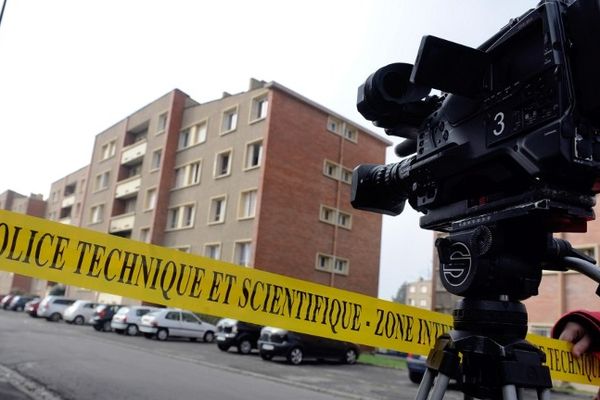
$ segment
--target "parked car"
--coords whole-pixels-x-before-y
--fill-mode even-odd
[[[228,351],[230,347],[236,347],[238,352],[242,354],[249,354],[253,349],[257,349],[257,342],[260,336],[261,326],[232,319],[225,318],[220,320],[217,324],[216,342],[219,349],[223,351]]]
[[[294,332],[273,327],[265,327],[261,330],[261,334],[258,342],[259,352],[262,359],[269,360],[276,356],[283,356],[292,364],[297,365],[301,364],[306,358],[316,358],[317,360],[328,359],[332,359],[349,364],[355,364],[360,353],[358,345],[351,343]]]
[[[83,325],[90,322],[93,315],[94,311],[98,304],[91,301],[83,300],[77,300],[72,304],[64,310],[62,316],[65,322],[70,323],[77,325]]]
[[[7,309],[8,306],[12,300],[16,295],[14,294],[11,294],[4,296],[0,302],[0,308],[5,309]]]
[[[25,304],[25,306],[24,311],[30,315],[32,317],[36,318],[38,317],[37,312],[40,302],[41,303],[42,299],[41,298],[37,298],[32,300]]]
[[[66,308],[75,302],[77,300],[73,299],[67,298],[63,296],[57,296],[51,295],[45,297],[41,302],[38,308],[37,312],[37,316],[45,318],[49,321],[57,322],[62,319],[62,314]]]
[[[141,318],[150,312],[158,310],[156,307],[146,306],[124,306],[118,310],[112,319],[111,324],[112,329],[119,333],[127,332],[127,335],[134,336],[138,334],[139,330],[139,326],[141,323]]]
[[[426,363],[427,358],[425,356],[414,354],[408,354],[406,359],[409,378],[411,382],[416,383],[420,383],[427,368]]]
[[[208,322],[203,321],[191,312],[168,308],[166,309],[160,309],[147,314],[141,318],[141,324],[139,328],[146,338],[156,337],[157,339],[162,341],[166,340],[170,337],[177,337],[188,338],[193,341],[200,338],[205,342],[212,342],[214,338],[216,327]]]
[[[26,303],[36,298],[38,298],[38,296],[28,295],[18,295],[20,296],[16,296],[11,300],[9,306],[8,304],[7,310],[18,311],[23,311]]]
[[[91,323],[94,329],[98,331],[110,332],[112,330],[111,325],[111,321],[116,312],[123,306],[119,305],[115,305],[99,304],[95,309],[92,316]]]

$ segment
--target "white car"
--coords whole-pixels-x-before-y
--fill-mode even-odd
[[[211,324],[201,320],[191,312],[168,308],[158,310],[145,315],[141,319],[140,330],[146,338],[156,337],[157,339],[162,341],[166,340],[170,337],[179,337],[188,338],[193,341],[200,338],[205,342],[212,342],[217,328]]]
[[[62,315],[64,321],[68,323],[72,323],[76,325],[81,325],[89,323],[93,315],[94,309],[98,304],[90,301],[82,300],[77,300],[72,304],[65,309]]]
[[[118,310],[111,320],[111,328],[118,333],[127,333],[127,335],[134,336],[138,334],[141,318],[145,315],[158,309],[150,306],[124,306]]]
[[[38,308],[37,316],[45,318],[49,321],[57,322],[62,319],[62,314],[66,308],[72,304],[77,300],[73,299],[70,299],[63,296],[55,296],[51,295],[45,297],[41,302]]]

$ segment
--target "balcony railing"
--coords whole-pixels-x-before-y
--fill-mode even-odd
[[[112,233],[125,231],[132,230],[135,223],[135,215],[127,214],[128,215],[118,216],[111,219],[109,228],[109,232]]]
[[[119,199],[135,196],[138,192],[140,188],[141,184],[141,177],[139,177],[123,181],[117,184],[115,191],[115,198],[121,198]]]
[[[126,164],[133,163],[137,161],[145,155],[147,147],[147,142],[143,141],[141,142],[135,143],[123,149],[122,154],[121,160],[121,164]]]
[[[62,202],[61,207],[62,208],[68,207],[74,205],[75,201],[75,195],[71,195],[69,196],[64,198]]]

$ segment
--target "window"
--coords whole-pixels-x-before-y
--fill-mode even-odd
[[[104,217],[104,206],[105,205],[101,204],[100,205],[94,206],[91,208],[90,217],[90,223],[101,223]]]
[[[345,125],[344,127],[343,136],[344,138],[353,142],[357,142],[357,136],[358,138],[357,130],[349,125]]]
[[[327,125],[327,129],[332,132],[335,133],[339,133],[340,131],[341,123],[342,122],[332,117],[329,117],[328,120]]]
[[[217,154],[215,160],[214,173],[214,177],[217,178],[224,177],[229,175],[231,171],[232,152],[231,150],[227,150]]]
[[[261,163],[263,147],[262,146],[262,140],[250,143],[246,147],[244,166],[245,169],[250,169],[254,168],[259,167]]]
[[[226,199],[225,195],[220,197],[212,198],[210,203],[209,218],[209,224],[213,224],[222,223],[225,221],[226,205]]]
[[[115,142],[114,140],[110,142],[103,145],[102,144],[101,151],[101,160],[104,160],[110,158],[114,156],[116,152],[116,140]]]
[[[226,110],[223,114],[222,120],[221,133],[227,133],[232,131],[236,129],[237,125],[237,118],[238,114],[237,111],[237,107],[232,109]]]
[[[339,179],[340,173],[340,167],[336,164],[330,161],[326,160],[325,159],[324,167],[324,171],[323,171],[326,176],[336,179]]]
[[[416,293],[416,287],[414,286],[410,286],[409,288],[409,292],[412,293]]]
[[[422,298],[419,302],[419,306],[422,307],[426,307],[427,305],[427,300],[423,299]]]
[[[350,184],[352,183],[352,177],[353,171],[349,169],[342,167],[341,170],[341,181],[345,183]]]
[[[331,255],[318,253],[317,255],[316,268],[318,270],[340,274],[347,275],[349,270],[349,260],[339,257],[335,257]]]
[[[428,292],[428,290],[427,286],[421,286],[420,291],[420,292],[424,294]]]
[[[134,213],[135,211],[137,200],[136,196],[132,198],[129,198],[125,200],[123,205],[124,207],[124,212],[125,214],[130,213]]]
[[[167,112],[164,113],[159,115],[157,125],[157,129],[156,134],[158,134],[163,133],[166,129],[168,114]]]
[[[234,263],[238,265],[245,266],[250,266],[251,250],[251,242],[247,241],[242,242],[235,242],[235,248]]]
[[[183,205],[181,206],[168,209],[167,222],[167,229],[178,229],[192,227],[193,225],[195,214],[195,205]]]
[[[252,189],[254,190],[250,190],[242,192],[240,196],[240,201],[238,213],[238,218],[242,219],[255,217],[256,207],[257,189]]]
[[[193,314],[187,313],[182,313],[182,318],[183,322],[193,323],[197,323],[196,324],[200,322]]]
[[[210,244],[205,244],[204,249],[204,256],[208,257],[213,259],[220,260],[221,256],[221,244],[219,243],[208,243]]]
[[[261,120],[267,117],[268,109],[268,95],[263,95],[252,100],[250,122]]]
[[[206,141],[207,125],[206,120],[200,123],[185,129],[180,132],[178,147],[179,150],[196,145],[197,144],[202,143]]]
[[[108,187],[109,179],[109,171],[100,174],[96,176],[94,184],[94,190],[97,191],[105,189]]]
[[[352,221],[352,215],[350,214],[334,208],[321,205],[319,219],[323,222],[330,224],[339,226],[347,229],[351,229]]]
[[[149,243],[150,241],[150,228],[143,228],[141,229],[140,230],[139,241],[146,243]]]
[[[584,254],[585,255],[594,259],[596,259],[596,246],[592,245],[593,246],[575,246],[575,250]]]
[[[536,334],[541,336],[550,337],[551,332],[552,328],[551,326],[540,326],[532,325],[530,328],[530,333]]]
[[[176,321],[179,321],[180,319],[180,312],[168,312],[165,317],[165,319]]]
[[[158,149],[158,150],[153,151],[150,165],[150,170],[156,170],[160,168],[162,155],[162,149]]]
[[[155,188],[151,188],[146,191],[146,194],[144,204],[144,210],[151,210],[155,208],[157,199],[157,189]]]
[[[201,170],[201,161],[197,161],[181,167],[175,169],[175,177],[174,188],[179,188],[197,184],[201,183],[200,182]]]

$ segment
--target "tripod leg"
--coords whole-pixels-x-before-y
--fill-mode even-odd
[[[503,400],[516,400],[518,399],[517,394],[517,390],[515,385],[510,384],[508,385],[503,385],[502,390]]]
[[[517,390],[517,396],[518,400],[524,400],[525,398],[525,392],[524,388],[520,387],[518,387]]]
[[[551,394],[550,389],[547,388],[543,389],[538,389],[537,392],[538,396],[538,400],[550,400],[551,397],[550,392]]]
[[[431,369],[427,368],[419,386],[419,388],[415,400],[426,400],[433,385],[435,375]]]
[[[434,386],[432,395],[430,400],[442,400],[450,380],[449,376],[445,375],[439,372]]]

